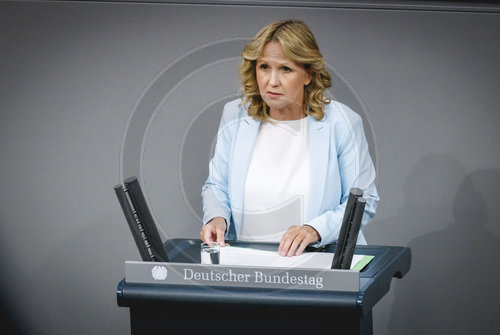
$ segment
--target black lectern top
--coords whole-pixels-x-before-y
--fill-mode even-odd
[[[119,283],[117,293],[118,305],[129,307],[137,303],[152,303],[171,302],[225,304],[243,303],[247,305],[272,306],[298,306],[359,309],[360,312],[369,311],[389,290],[392,277],[400,278],[406,274],[410,268],[411,256],[409,248],[392,246],[356,246],[355,254],[372,255],[376,257],[360,273],[360,292],[342,292],[338,291],[326,292],[304,291],[238,287],[221,287],[174,285],[162,285],[135,283],[127,283],[124,279]],[[185,263],[200,263],[200,240],[192,239],[170,239],[165,244],[165,249],[170,262]],[[232,245],[249,247],[270,250],[277,250],[278,243],[255,243],[235,242],[228,241]],[[316,251],[334,252],[336,244],[332,244]]]

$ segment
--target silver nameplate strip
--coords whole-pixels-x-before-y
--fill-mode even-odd
[[[276,268],[218,265],[207,265],[187,263],[172,263],[125,261],[125,281],[129,283],[140,283],[174,285],[192,285],[238,287],[247,287],[304,290],[358,292],[360,288],[360,280],[359,271],[345,270],[334,270],[328,269],[322,270],[312,269]]]

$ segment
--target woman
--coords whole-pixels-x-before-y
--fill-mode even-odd
[[[200,236],[203,241],[216,241],[223,244],[225,238],[253,241],[280,241],[278,253],[283,256],[300,255],[308,245],[319,247],[333,242],[338,238],[349,190],[353,187],[362,188],[367,202],[362,222],[363,227],[375,214],[378,196],[374,182],[375,172],[368,150],[361,118],[346,106],[324,97],[325,90],[331,86],[331,81],[313,34],[303,22],[290,20],[276,22],[264,27],[244,49],[239,70],[243,89],[242,98],[225,105],[218,133],[216,149],[209,166],[209,176],[202,190],[204,217]],[[361,231],[357,243],[367,244]]]

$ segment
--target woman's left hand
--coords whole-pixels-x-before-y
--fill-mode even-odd
[[[282,256],[287,256],[300,255],[309,244],[317,242],[320,238],[319,234],[312,226],[306,225],[301,226],[291,226],[285,233],[282,238],[278,249],[278,253]]]

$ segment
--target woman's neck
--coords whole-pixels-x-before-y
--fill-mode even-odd
[[[289,108],[276,110],[272,109],[269,110],[269,116],[273,119],[279,121],[285,121],[296,120],[301,119],[307,116],[304,106],[299,107],[291,109]]]

